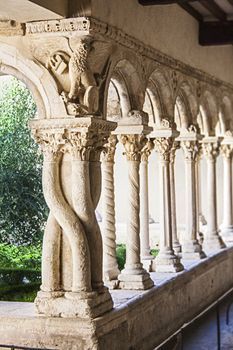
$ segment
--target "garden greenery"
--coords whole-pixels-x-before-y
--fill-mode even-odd
[[[36,145],[31,136],[28,126],[28,121],[36,115],[36,106],[30,93],[26,86],[18,80],[12,77],[8,77],[5,79],[0,78],[0,242],[3,243],[24,244],[22,245],[37,244],[42,241],[42,234],[47,214],[47,208],[43,197],[41,181],[42,161],[42,157],[39,153]]]

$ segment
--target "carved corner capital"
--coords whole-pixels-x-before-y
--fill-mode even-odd
[[[146,144],[147,142],[147,138],[143,135],[133,134],[129,134],[131,135],[121,135],[119,136],[119,140],[123,145],[125,150],[124,154],[126,155],[128,161],[140,161],[141,159],[141,152],[143,148]]]
[[[103,94],[104,88],[110,65],[110,58],[113,46],[108,40],[99,40],[91,34],[87,33],[86,34],[74,36],[69,35],[44,37],[29,37],[29,46],[34,58],[42,64],[49,72],[53,77],[56,82],[60,96],[64,103],[68,114],[73,116],[98,115],[102,114]]]
[[[61,130],[54,131],[52,130],[47,130],[33,129],[32,132],[32,136],[36,143],[38,144],[41,151],[44,155],[44,159],[52,161],[53,159],[54,161],[59,159],[63,151],[63,148],[66,142],[63,131]]]
[[[116,146],[118,142],[117,137],[116,135],[110,135],[106,140],[106,142],[103,146],[103,150],[101,154],[101,161],[105,162],[109,162],[114,163],[115,152],[116,150]]]

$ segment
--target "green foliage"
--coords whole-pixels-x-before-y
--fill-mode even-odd
[[[42,157],[39,155],[37,147],[31,137],[28,125],[28,121],[35,116],[36,110],[35,104],[29,91],[24,84],[14,78],[11,78],[1,84],[0,95],[0,241],[3,242],[17,244],[28,244],[37,243],[42,240],[42,234],[45,220],[47,216],[47,211],[42,192],[41,178],[42,162]]]
[[[7,244],[0,244],[0,269],[6,268],[10,268],[27,269],[27,268],[40,270],[41,266],[41,257],[42,251],[41,253],[42,248],[41,245],[33,246],[19,246]]]
[[[29,302],[33,302],[36,296],[36,294],[40,287],[40,283],[36,282],[32,283],[19,285],[1,286],[0,287],[0,300],[3,301],[18,301]]]
[[[117,261],[119,270],[121,271],[124,267],[126,259],[126,248],[125,244],[118,244],[116,250]]]
[[[151,249],[151,252],[150,250],[151,255],[155,256],[156,257],[158,255],[159,251],[159,249]]]
[[[0,267],[0,285],[15,285],[26,284],[34,282],[41,282],[41,272],[35,269],[25,269],[9,268],[1,269]]]

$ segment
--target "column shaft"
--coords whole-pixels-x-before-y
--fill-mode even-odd
[[[155,141],[155,147],[159,154],[160,158],[159,162],[160,192],[161,190],[160,197],[160,248],[159,253],[154,262],[153,267],[156,271],[163,272],[176,272],[181,271],[183,267],[179,259],[174,253],[172,245],[172,231],[171,208],[171,200],[170,177],[170,153],[173,141],[168,138],[156,138]]]
[[[233,216],[232,209],[233,211],[232,202],[232,145],[223,144],[222,147],[223,160],[223,164],[224,170],[223,168],[224,175],[223,173],[224,178],[223,187],[223,222],[221,226],[221,234],[226,244],[232,244],[233,242]]]
[[[217,208],[216,185],[216,159],[219,152],[219,145],[214,143],[204,143],[203,146],[204,153],[206,157],[207,163],[207,230],[204,237],[203,246],[205,252],[208,253],[212,252],[225,247],[225,245],[222,240],[218,233],[217,220]]]

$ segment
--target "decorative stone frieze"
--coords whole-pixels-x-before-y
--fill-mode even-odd
[[[68,316],[85,318],[96,317],[112,308],[112,301],[108,290],[103,286],[102,273],[102,241],[99,227],[95,215],[95,209],[98,202],[100,182],[96,172],[96,167],[92,164],[99,160],[100,152],[109,134],[115,127],[115,123],[99,120],[93,117],[68,120],[64,119],[56,120],[51,124],[52,120],[35,120],[30,122],[32,133],[36,141],[40,146],[44,155],[43,178],[43,188],[45,199],[50,210],[50,213],[43,242],[42,285],[36,299],[36,306],[39,313],[52,316]],[[70,249],[70,257],[67,253],[64,261],[64,249]],[[63,281],[64,272],[67,281],[71,280],[71,286]],[[98,155],[93,158],[92,153]]]

